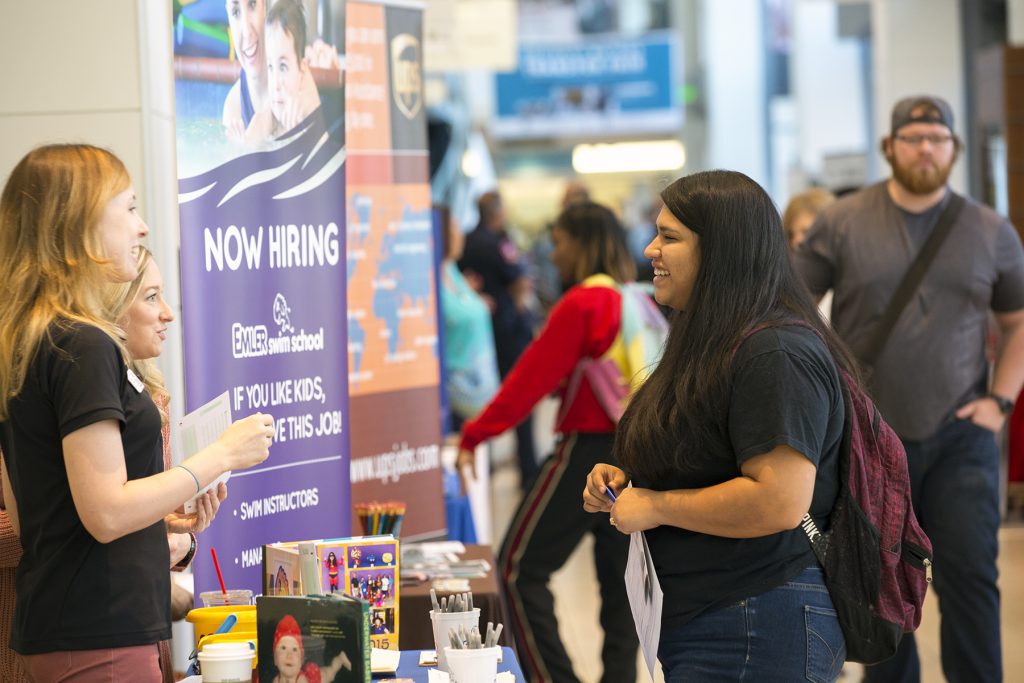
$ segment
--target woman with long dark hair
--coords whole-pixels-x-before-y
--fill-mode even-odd
[[[644,530],[664,596],[659,653],[667,681],[742,680],[768,681],[835,680],[845,659],[845,643],[820,567],[799,522],[807,511],[825,527],[838,490],[838,458],[845,412],[838,368],[854,369],[845,349],[819,317],[816,307],[792,269],[779,215],[767,193],[744,174],[713,170],[684,177],[663,190],[664,207],[657,219],[657,234],[645,251],[655,270],[655,299],[676,311],[662,361],[630,402],[617,430],[614,453],[622,467],[600,463],[589,474],[583,496],[587,512],[609,512],[611,525],[626,534]],[[613,505],[608,488],[618,496]]]
[[[635,270],[620,222],[607,207],[585,201],[565,209],[552,226],[552,257],[567,291],[553,309],[543,330],[524,352],[482,414],[464,424],[457,465],[460,471],[474,463],[473,449],[484,440],[498,435],[520,422],[542,398],[558,389],[562,402],[555,428],[559,438],[554,453],[545,461],[521,503],[506,534],[499,556],[499,571],[509,602],[513,633],[527,680],[562,682],[578,681],[559,635],[549,583],[552,573],[560,569],[586,534],[594,534],[594,552],[602,602],[600,620],[605,636],[602,652],[603,682],[635,681],[637,641],[623,581],[629,540],[579,508],[579,484],[596,463],[611,461],[615,424],[586,380],[571,390],[568,381],[580,363],[603,356],[620,334],[623,302],[620,286],[634,279]]]

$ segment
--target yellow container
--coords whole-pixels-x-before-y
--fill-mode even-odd
[[[216,643],[235,642],[244,642],[249,644],[253,651],[253,669],[257,669],[258,659],[258,651],[257,634],[255,630],[251,631],[237,631],[238,625],[230,632],[203,636],[199,641],[197,650],[201,652],[203,648],[210,644]]]
[[[222,606],[195,608],[186,614],[186,621],[193,624],[195,633],[195,647],[198,652],[200,642],[203,637],[214,633],[229,615],[235,614],[238,620],[229,633],[238,632],[254,633],[256,629],[256,605],[235,605],[233,606]]]

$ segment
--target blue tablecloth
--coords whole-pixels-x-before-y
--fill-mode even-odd
[[[422,667],[418,664],[421,650],[408,650],[401,652],[400,664],[395,676],[397,678],[409,678],[418,683],[425,683],[428,679],[428,670],[432,667]],[[508,647],[502,647],[502,660],[498,665],[498,672],[511,672],[516,678],[517,683],[523,683],[525,679],[517,660],[514,651]]]

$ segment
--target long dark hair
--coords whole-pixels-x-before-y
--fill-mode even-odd
[[[698,467],[710,443],[727,441],[726,421],[732,356],[738,344],[753,327],[801,320],[815,329],[827,344],[839,368],[856,371],[848,351],[821,318],[813,300],[792,267],[779,214],[767,193],[745,174],[729,171],[708,171],[679,178],[661,193],[667,209],[682,223],[699,236],[699,270],[686,308],[674,314],[662,361],[631,401],[617,428],[614,453],[619,462],[631,472],[653,481],[674,471]]]
[[[636,279],[636,268],[628,249],[624,228],[611,210],[600,204],[588,200],[570,205],[557,218],[553,227],[562,230],[578,244],[580,250],[573,275],[573,285],[592,275],[602,273],[609,275],[617,282],[625,283]]]

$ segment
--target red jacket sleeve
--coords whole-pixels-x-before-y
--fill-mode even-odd
[[[483,441],[498,435],[522,421],[543,397],[553,392],[569,376],[581,358],[598,356],[609,347],[618,331],[620,300],[617,291],[604,287],[570,289],[552,311],[540,335],[529,345],[506,378],[494,398],[479,416],[464,425],[460,447],[472,450]]]

